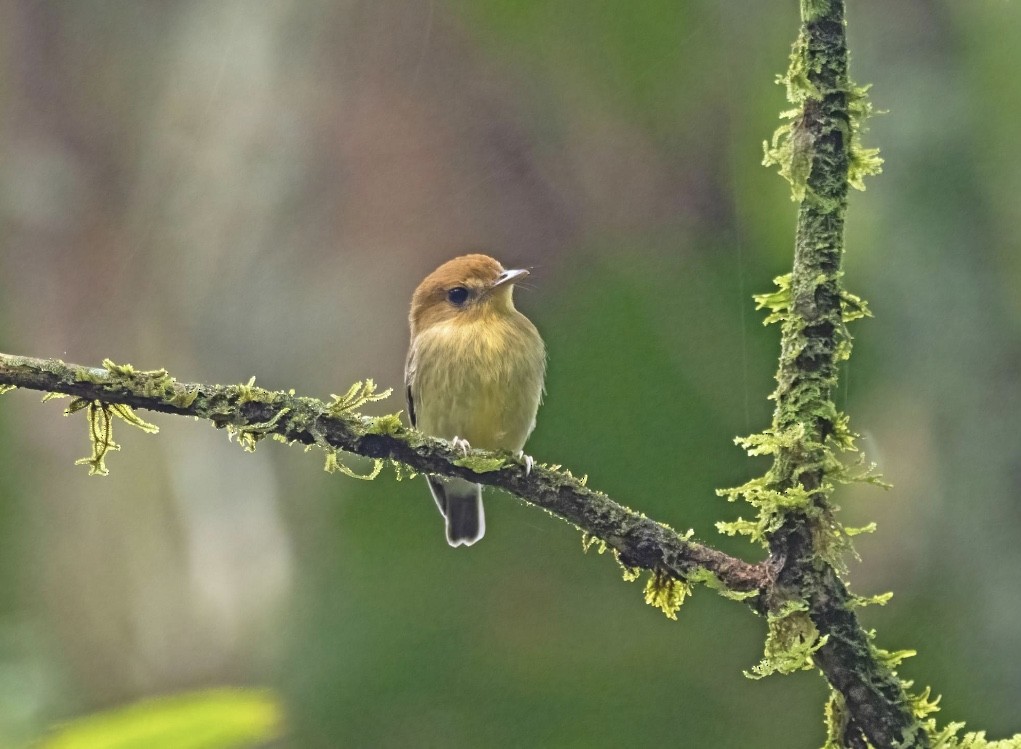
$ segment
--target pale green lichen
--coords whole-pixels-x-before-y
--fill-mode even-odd
[[[757,590],[743,591],[736,591],[729,588],[721,581],[717,575],[710,570],[699,567],[687,575],[688,582],[692,584],[700,583],[713,590],[725,598],[736,601],[743,601],[754,597],[759,594]]]
[[[74,461],[76,465],[89,465],[89,476],[95,475],[106,476],[109,472],[105,464],[105,459],[108,452],[120,450],[120,446],[112,440],[112,416],[106,405],[98,401],[90,402],[83,399],[75,399],[65,411],[65,415],[70,415],[84,408],[88,408],[87,417],[89,428],[89,436],[92,452],[91,456]]]
[[[384,465],[384,459],[373,459],[373,467],[369,473],[365,474],[359,474],[338,459],[338,450],[327,451],[324,470],[329,473],[339,472],[348,477],[363,480],[373,480],[378,477]]]
[[[146,371],[137,370],[130,364],[118,364],[107,358],[103,360],[103,366],[107,372],[103,374],[102,370],[78,370],[76,376],[81,380],[87,380],[103,386],[115,385],[120,381],[127,387],[148,398],[156,398],[168,401],[175,397],[175,381],[164,368]]]
[[[197,388],[180,391],[174,391],[174,394],[166,400],[170,404],[182,408],[188,408],[193,405],[199,394]]]
[[[92,383],[108,389],[122,386],[144,397],[158,399],[180,408],[188,408],[194,403],[198,395],[198,389],[194,387],[186,390],[179,390],[176,380],[163,368],[152,370],[138,370],[131,364],[118,364],[107,358],[103,360],[103,369],[79,367],[72,369],[75,381]]]
[[[129,406],[122,404],[108,404],[98,400],[92,401],[82,398],[74,398],[64,412],[66,416],[87,409],[91,455],[75,461],[75,465],[85,465],[89,467],[89,475],[107,476],[109,472],[105,462],[108,452],[120,450],[120,445],[113,441],[112,432],[113,419],[117,418],[147,433],[158,433],[158,427],[139,418]],[[58,394],[46,394],[52,397]],[[44,396],[43,400],[52,399]]]
[[[876,112],[868,96],[871,85],[859,86],[849,83],[848,98],[848,107],[850,115],[850,127],[851,135],[849,151],[848,182],[853,188],[861,191],[865,190],[864,178],[882,173],[882,159],[878,148],[867,148],[862,145],[862,136],[867,130],[867,122]]]
[[[783,322],[788,318],[791,302],[791,274],[789,273],[774,278],[774,283],[777,287],[776,291],[752,296],[756,304],[755,310],[769,309],[769,313],[763,320],[764,325]]]
[[[869,524],[859,527],[844,527],[844,531],[848,536],[853,537],[858,535],[875,533],[878,525],[874,522],[870,522]]]
[[[145,421],[138,416],[131,407],[124,404],[109,404],[109,408],[114,415],[130,425],[135,427],[146,433],[155,434],[159,432],[159,428],[155,425]]]
[[[971,732],[959,737],[959,733],[966,725],[962,722],[951,722],[941,729],[930,715],[939,710],[938,704],[939,698],[930,701],[928,689],[912,699],[912,713],[919,720],[900,741],[894,742],[894,747],[915,747],[921,737],[920,733],[924,730],[928,737],[926,744],[934,749],[1021,749],[1021,734],[1002,740],[988,740],[984,731]],[[843,696],[833,689],[825,707],[826,742],[821,749],[842,749],[847,745],[844,741],[844,736],[851,719]]]
[[[603,555],[608,549],[606,542],[594,535],[586,531],[582,531],[582,545],[583,553],[588,553],[591,548],[596,548],[598,554]]]
[[[641,576],[642,570],[638,567],[630,567],[622,563],[620,564],[622,579],[626,582],[636,582]]]
[[[274,392],[258,387],[253,376],[248,382],[220,389],[229,407],[220,406],[210,417],[218,427],[226,427],[229,439],[236,439],[245,451],[254,451],[261,440],[268,436],[285,443],[291,441],[279,424],[286,417],[289,421],[287,430],[293,433],[305,429],[312,433],[315,443],[327,453],[325,470],[340,472],[359,479],[376,478],[385,461],[376,459],[369,474],[358,474],[337,460],[337,452],[314,427],[314,419],[323,413],[322,406],[315,407],[314,414],[300,405],[296,414],[291,407],[278,408],[270,419],[248,424],[233,410],[250,403],[268,405],[279,404],[282,399],[294,396],[294,391]],[[140,371],[130,364],[119,364],[105,358],[102,369],[59,365],[78,382],[88,382],[110,390],[124,388],[149,398],[155,398],[180,408],[192,407],[199,395],[198,385],[183,389],[164,369]],[[106,475],[108,471],[105,462],[106,454],[120,447],[112,440],[112,420],[118,418],[144,431],[155,432],[158,428],[141,419],[127,406],[77,398],[64,413],[69,414],[88,409],[92,455],[77,462],[89,466],[91,475]],[[365,435],[398,435],[403,429],[399,413],[373,417],[363,417],[355,411],[366,403],[379,401],[389,396],[393,390],[378,392],[374,381],[369,379],[355,383],[343,396],[334,395],[324,411],[328,416],[362,419],[359,427]],[[475,457],[468,466],[479,473],[501,468],[505,461]],[[48,392],[42,400],[68,396]],[[401,479],[403,475],[395,461],[389,461]],[[404,466],[404,475],[416,476],[415,472]]]
[[[130,363],[122,364],[117,364],[108,358],[103,360],[103,367],[105,368],[115,375],[126,376],[130,377],[136,374],[136,370]]]
[[[824,710],[824,723],[826,727],[826,740],[821,749],[845,749],[844,735],[847,727],[849,718],[843,696],[837,691],[831,687],[830,696],[826,703]]]
[[[895,673],[900,664],[907,659],[917,656],[917,651],[910,649],[905,649],[894,651],[887,650],[879,647],[874,644],[876,633],[874,629],[866,631],[866,634],[870,644],[871,653],[875,660]]]
[[[534,466],[547,470],[552,473],[556,473],[570,481],[575,481],[582,486],[587,486],[588,474],[578,477],[573,474],[570,469],[565,468],[560,464],[551,464],[539,463]],[[522,455],[516,455],[514,459],[520,465],[525,465],[525,457]]]
[[[848,149],[848,173],[839,177],[854,189],[865,190],[864,177],[881,174],[883,161],[878,149],[863,147],[861,137],[867,131],[866,122],[875,112],[867,93],[870,86],[857,86],[846,78],[838,83],[837,91],[821,91],[812,81],[810,74],[817,71],[810,67],[807,38],[804,25],[792,48],[787,71],[775,81],[785,87],[786,98],[795,108],[781,112],[780,118],[786,121],[775,130],[770,140],[763,143],[763,166],[776,166],[779,173],[790,184],[792,201],[801,202],[810,194],[809,179],[811,172],[815,146],[813,133],[808,127],[805,113],[808,102],[821,102],[825,94],[842,92],[846,98]],[[802,3],[803,19],[813,18],[829,10],[829,0],[812,0]],[[814,199],[832,208],[832,201],[813,194]]]
[[[854,594],[851,595],[849,605],[858,608],[875,605],[884,606],[892,599],[894,594],[890,592],[883,593],[870,596],[861,596]]]
[[[930,737],[932,749],[1021,749],[1021,734],[1002,740],[987,740],[985,731],[970,732],[960,737],[956,736],[966,725],[962,722],[951,722],[942,730],[937,729],[934,718],[926,722],[926,729]],[[902,743],[902,747],[909,744]]]
[[[940,729],[934,716],[940,709],[941,696],[933,696],[930,687],[926,687],[916,694],[908,692],[905,696],[909,710],[916,721],[894,746],[903,747],[914,747],[923,732],[928,736],[929,745],[935,749],[1021,749],[1021,734],[1002,740],[994,741],[986,739],[983,731],[967,733],[963,736],[957,736],[966,725],[962,722],[951,722]],[[875,630],[867,631],[872,656],[895,676],[901,663],[917,654],[915,650],[908,649],[889,651],[874,645]],[[914,684],[909,680],[901,680],[903,690],[909,690]],[[885,594],[869,602],[885,603],[890,594]]]
[[[413,468],[397,461],[391,459],[389,462],[394,472],[396,481],[401,481],[405,479],[413,479],[419,475]]]
[[[756,593],[746,594],[729,591],[710,571],[699,569],[694,571],[691,580],[680,580],[664,570],[658,569],[651,572],[651,576],[644,589],[645,602],[660,609],[668,617],[676,620],[676,612],[693,589],[692,582],[702,582],[717,590],[727,597],[742,600]],[[623,580],[627,582],[638,581],[645,569],[626,563],[622,558],[620,550],[609,546],[605,540],[575,525],[581,532],[582,552],[587,553],[594,548],[600,556],[610,550],[620,569]],[[555,464],[551,466],[541,466],[573,480],[578,481],[568,470],[557,471],[562,467]],[[688,529],[685,533],[677,535],[687,542],[694,536],[694,529]],[[635,513],[639,518],[646,519],[643,513]],[[597,496],[606,497],[598,492],[594,492]],[[555,515],[547,510],[547,514]]]
[[[764,533],[763,528],[759,521],[747,520],[739,517],[734,521],[719,521],[715,523],[716,529],[722,534],[733,537],[739,535],[751,536],[752,540],[756,540]]]
[[[242,425],[226,424],[229,440],[236,436],[238,442],[246,452],[254,452],[259,442],[274,431],[283,417],[292,412],[290,408],[285,407],[276,412],[269,420],[257,423],[247,423]],[[248,387],[252,384],[250,380]]]
[[[782,111],[780,116],[785,122],[775,130],[770,141],[763,141],[763,166],[777,166],[780,175],[791,185],[792,199],[800,203],[805,197],[812,164],[813,138],[811,131],[806,127],[802,108],[807,99],[821,99],[821,94],[809,78],[808,69],[807,38],[803,27],[792,48],[786,73],[775,78],[778,84],[785,86],[787,99],[797,108]]]
[[[767,624],[768,630],[762,660],[749,671],[744,672],[746,678],[759,679],[774,673],[788,674],[801,670],[811,669],[814,665],[812,657],[828,640],[828,636],[821,637],[809,617],[807,604],[801,601],[787,601],[775,611],[767,614]]]
[[[763,320],[763,326],[788,320],[792,301],[792,292],[791,288],[792,274],[787,273],[772,279],[777,290],[752,296],[756,304],[755,310],[770,310]],[[842,319],[844,323],[850,322],[873,315],[866,301],[859,296],[841,288],[840,297]],[[816,285],[827,282],[827,277],[823,276],[813,279]],[[834,280],[841,280],[845,274],[841,271],[832,275]]]
[[[255,387],[256,377],[252,376],[247,383],[244,383],[233,386],[236,393],[236,405],[239,406],[249,402],[266,402],[270,393],[264,389]]]
[[[354,420],[364,435],[396,435],[404,431],[399,412],[375,417],[362,416],[356,410],[367,403],[380,401],[392,395],[392,388],[377,393],[377,386],[371,378],[354,383],[344,395],[331,394],[331,401],[318,415]],[[378,477],[385,465],[389,463],[393,467],[397,480],[416,475],[414,471],[394,460],[373,459],[373,468],[367,473],[358,473],[339,459],[340,451],[329,443],[315,422],[315,418],[310,418],[304,426],[312,436],[315,445],[321,448],[325,455],[324,470],[330,473],[340,473],[351,478],[362,480],[372,480]]]
[[[764,154],[762,165],[767,166],[777,166],[780,175],[791,184],[791,196],[793,201],[799,202],[805,199],[808,179],[811,170],[812,138],[811,132],[802,126],[798,126],[800,113],[797,109],[782,112],[781,117],[795,120],[780,126],[775,132],[770,142],[763,142]]]
[[[613,548],[613,554],[614,558],[621,570],[622,577],[625,582],[634,582],[638,580],[642,573],[642,568],[626,564],[622,561],[619,550]]]
[[[854,551],[849,538],[872,528],[846,529],[837,521],[827,500],[838,484],[865,483],[886,487],[872,464],[859,455],[856,460],[846,462],[845,457],[857,454],[856,433],[851,430],[848,416],[837,409],[828,393],[835,384],[835,375],[797,381],[797,394],[786,392],[781,365],[780,384],[771,397],[778,402],[773,425],[762,432],[734,440],[751,456],[771,456],[775,460],[766,474],[737,487],[718,490],[717,494],[732,502],[742,498],[758,510],[757,519],[717,522],[717,530],[728,535],[745,535],[767,547],[769,536],[779,528],[791,512],[797,512],[811,526],[817,554],[842,572],[845,568],[842,555]],[[784,324],[784,357],[795,358],[808,345],[805,320],[791,312],[793,302],[792,277],[788,274],[775,279],[776,291],[756,296],[757,308],[768,310],[766,321]],[[841,320],[835,326],[834,333],[839,342],[835,359],[845,358],[850,352],[850,338],[844,327],[845,322],[870,315],[868,308],[861,298],[841,291]],[[808,473],[816,475],[812,489],[808,489],[794,478]],[[813,287],[827,282],[825,275],[813,279]],[[841,273],[833,274],[833,281],[839,282]],[[788,416],[783,409],[799,409]]]
[[[17,389],[17,386],[8,384],[0,385],[0,395],[5,394]]]
[[[403,424],[400,418],[402,412],[398,412],[393,414],[389,414],[372,418],[365,431],[366,434],[393,436],[400,433],[404,428]]]
[[[656,570],[651,573],[644,590],[644,599],[646,603],[661,610],[666,617],[677,620],[677,612],[685,600],[691,593],[692,589],[689,583],[678,580],[662,570]]]
[[[931,688],[927,686],[918,694],[909,695],[911,710],[913,715],[919,719],[924,719],[933,714],[940,711],[939,705],[942,695],[931,696]],[[909,688],[913,683],[909,681],[904,681],[904,687]]]
[[[797,484],[779,490],[775,465],[765,475],[753,479],[738,487],[717,490],[717,494],[732,502],[742,498],[758,510],[758,518],[753,521],[739,518],[735,521],[716,523],[717,530],[727,535],[748,535],[752,541],[768,546],[768,536],[779,528],[789,511],[797,510],[810,515],[818,511],[812,500],[818,494],[831,492],[832,486],[827,482],[810,491]],[[773,455],[782,449],[790,450],[804,441],[804,429],[799,426],[778,437],[769,431],[736,440],[752,455]]]
[[[453,464],[460,467],[466,468],[477,474],[482,474],[497,471],[508,465],[506,461],[503,457],[495,457],[472,455],[466,455],[454,460]]]
[[[851,322],[862,318],[873,317],[872,313],[866,301],[860,297],[847,291],[842,289],[840,295],[842,318],[845,323]],[[843,277],[842,271],[837,277]]]
[[[389,388],[381,392],[376,393],[376,385],[372,379],[367,379],[353,384],[342,397],[331,393],[331,401],[327,407],[327,413],[332,416],[338,416],[350,413],[358,409],[366,403],[384,400],[394,392]]]

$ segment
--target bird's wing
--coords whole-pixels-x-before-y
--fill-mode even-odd
[[[413,347],[408,353],[408,357],[406,362],[405,375],[406,393],[409,417],[412,427],[416,427],[417,423],[413,393],[413,385],[416,366]]]

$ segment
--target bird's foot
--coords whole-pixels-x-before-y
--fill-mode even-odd
[[[470,444],[467,440],[463,439],[456,435],[451,441],[451,444],[454,449],[460,450],[463,456],[467,456],[468,452],[471,448]]]
[[[526,476],[530,475],[530,473],[534,465],[534,459],[532,456],[525,454],[522,450],[518,452],[518,459],[524,463],[525,471]]]

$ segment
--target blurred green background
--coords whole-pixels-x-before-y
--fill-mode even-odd
[[[562,463],[630,506],[753,560],[760,552],[714,532],[713,521],[748,513],[713,496],[762,470],[730,441],[768,423],[778,331],[763,328],[749,298],[789,268],[795,211],[784,182],[758,164],[784,102],[773,77],[784,69],[797,26],[796,2],[448,0],[42,2],[9,0],[0,9],[0,349],[94,364],[107,357],[197,381],[258,383],[324,397],[364,377],[401,385],[408,299],[418,280],[440,262],[467,249],[485,248],[509,266],[533,266],[533,285],[516,296],[550,346],[548,395],[528,450],[540,460]],[[109,478],[90,478],[72,462],[88,452],[84,422],[23,392],[0,402],[0,746],[23,746],[56,723],[160,694],[220,686],[271,688],[281,697],[287,729],[281,747],[610,746],[814,747],[822,743],[823,681],[811,673],[753,683],[740,674],[759,659],[764,624],[743,608],[700,590],[673,623],[648,606],[608,558],[582,554],[578,531],[505,495],[489,496],[487,538],[471,550],[448,548],[424,481],[362,483],[320,471],[322,457],[268,443],[249,456],[204,424],[158,417],[159,437],[121,431]],[[1021,367],[1021,147],[1021,5],[1000,0],[864,0],[848,4],[853,73],[887,114],[873,120],[865,142],[882,147],[886,173],[851,198],[847,285],[870,300],[877,319],[856,324],[858,343],[838,397],[894,490],[846,489],[837,496],[849,524],[879,521],[879,533],[860,539],[851,578],[859,593],[897,592],[891,605],[862,614],[886,648],[917,648],[904,673],[943,694],[943,715],[998,736],[1021,731],[1021,484],[1018,374]]]

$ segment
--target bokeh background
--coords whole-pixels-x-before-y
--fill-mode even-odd
[[[797,26],[797,3],[664,0],[407,0],[4,1],[0,6],[0,348],[9,352],[98,364],[105,356],[193,381],[244,382],[324,397],[365,376],[401,388],[408,299],[417,281],[442,260],[474,248],[535,271],[517,302],[543,332],[550,350],[548,395],[528,452],[567,466],[630,506],[750,559],[760,551],[715,533],[714,521],[748,513],[713,496],[763,470],[730,441],[768,423],[778,331],[763,328],[749,298],[789,267],[795,211],[782,180],[760,166],[761,148],[785,105],[773,77],[783,70]],[[281,697],[289,731],[281,746],[615,746],[810,747],[822,743],[823,681],[810,673],[752,683],[741,675],[760,657],[764,624],[742,607],[700,590],[673,623],[647,606],[609,558],[582,554],[577,530],[502,494],[488,497],[488,537],[472,550],[450,550],[423,481],[356,481],[321,471],[321,456],[268,443],[249,456],[208,425],[157,416],[158,438],[121,428],[109,478],[90,478],[72,462],[88,452],[84,421],[25,392],[0,402],[0,746],[23,746],[56,723],[154,695],[225,685],[269,687]],[[1021,4],[1002,0],[854,0],[848,10],[854,74],[884,111],[865,140],[884,149],[885,173],[851,198],[847,285],[870,300],[877,319],[856,324],[857,346],[838,397],[894,490],[843,489],[837,498],[850,524],[879,521],[878,533],[860,539],[851,579],[859,593],[897,592],[891,605],[862,614],[885,647],[920,651],[902,670],[943,695],[943,715],[998,736],[1021,731],[1021,469],[1021,388],[1021,204]],[[377,412],[404,407],[398,394]]]

